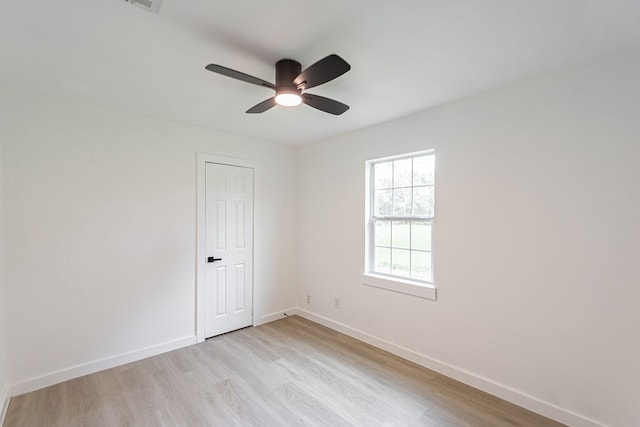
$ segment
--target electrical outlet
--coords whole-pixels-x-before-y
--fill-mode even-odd
[[[335,296],[334,302],[335,308],[338,309],[340,308],[340,298],[336,297]]]
[[[309,304],[311,303],[311,297],[310,295],[306,295],[306,303]]]

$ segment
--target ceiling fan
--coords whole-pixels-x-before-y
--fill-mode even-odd
[[[349,64],[337,55],[332,54],[313,64],[303,71],[299,62],[289,59],[282,59],[275,64],[276,78],[275,85],[259,78],[216,64],[209,64],[205,68],[210,71],[229,77],[275,90],[275,96],[259,103],[249,109],[245,113],[262,113],[277,105],[294,106],[304,103],[319,110],[338,116],[348,110],[349,106],[332,99],[307,93],[307,89],[326,83],[342,75],[351,69]]]

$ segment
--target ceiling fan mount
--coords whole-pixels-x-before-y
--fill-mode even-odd
[[[275,91],[275,96],[259,103],[245,112],[249,113],[262,113],[277,105],[294,106],[304,103],[319,110],[338,116],[348,110],[349,106],[332,99],[306,93],[307,89],[323,84],[336,78],[350,70],[350,65],[337,55],[332,54],[313,64],[303,71],[300,63],[290,59],[282,59],[275,64],[275,74],[276,80],[275,84],[217,64],[209,64],[205,68],[210,71],[245,82],[269,88]]]
[[[289,59],[282,59],[275,64],[276,70],[276,88],[291,86],[297,89],[299,85],[295,85],[293,82],[298,75],[300,75],[302,68],[301,64],[299,62]]]

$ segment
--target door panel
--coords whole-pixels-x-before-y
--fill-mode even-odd
[[[222,200],[216,200],[216,207],[215,223],[212,224],[213,230],[215,234],[215,249],[218,251],[226,251],[226,201]]]
[[[205,270],[205,336],[209,337],[244,327],[252,324],[253,264],[253,169],[212,163],[206,163],[206,219],[205,230],[206,240],[205,245],[207,258],[214,258],[216,262],[207,262]]]

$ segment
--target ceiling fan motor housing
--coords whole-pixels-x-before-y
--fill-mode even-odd
[[[287,92],[291,92],[301,94],[301,88],[299,89],[297,85],[293,83],[294,79],[301,73],[302,69],[300,63],[296,61],[288,59],[284,59],[276,62],[276,93]]]

